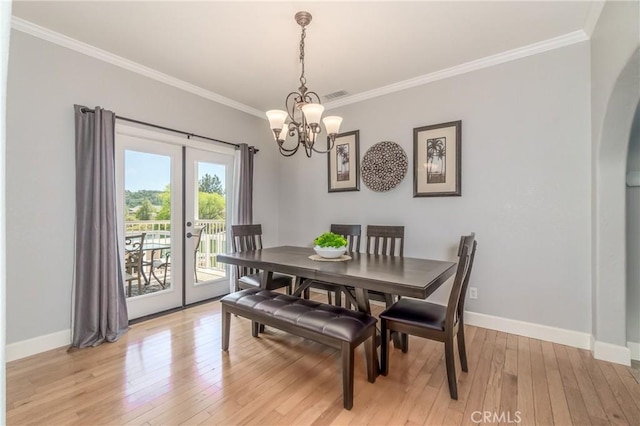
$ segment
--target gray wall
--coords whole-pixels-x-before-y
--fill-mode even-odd
[[[628,148],[631,126],[640,95],[640,57],[638,50],[640,39],[640,2],[616,2],[608,1],[605,5],[591,38],[591,113],[593,198],[592,203],[592,223],[593,243],[592,247],[593,295],[593,334],[596,341],[612,344],[622,347],[626,347],[626,255],[625,206],[626,188],[625,183]]]
[[[235,142],[247,142],[262,148],[256,158],[255,173],[255,220],[265,224],[267,242],[277,243],[277,187],[273,184],[277,179],[275,151],[261,146],[270,140],[265,121],[67,49],[14,30],[11,35],[8,88],[7,137],[7,343],[70,329],[75,197],[74,152],[74,103],[92,107],[98,105],[114,111],[119,115]]]
[[[627,342],[640,343],[640,185],[626,188],[626,197],[627,207],[626,211],[627,237],[627,271],[626,299]],[[640,172],[640,105],[636,110],[630,139],[627,172]]]
[[[329,111],[344,116],[343,131],[360,129],[361,156],[375,143],[388,140],[400,144],[412,160],[412,128],[462,119],[462,197],[412,198],[412,164],[402,184],[388,193],[375,193],[362,184],[361,192],[327,193],[327,171],[326,156],[282,158],[279,165],[288,172],[281,176],[280,204],[287,207],[280,211],[280,243],[311,245],[312,239],[332,223],[401,224],[406,226],[406,255],[455,260],[455,250],[460,234],[476,231],[479,244],[471,285],[478,288],[478,300],[468,300],[468,310],[481,313],[585,332],[591,332],[590,315],[590,195],[589,76],[589,43],[575,45]],[[448,287],[438,294],[441,301]]]

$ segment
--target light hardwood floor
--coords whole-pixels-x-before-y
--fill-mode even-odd
[[[220,303],[214,302],[135,325],[119,342],[68,352],[63,348],[7,364],[7,421],[9,425],[180,424],[257,424],[261,425],[346,424],[429,424],[470,424],[484,419],[488,424],[534,424],[543,425],[640,424],[640,386],[627,367],[595,360],[589,351],[475,327],[467,327],[469,373],[461,373],[458,365],[458,401],[450,399],[446,378],[442,344],[411,337],[408,354],[392,348],[389,377],[379,376],[375,384],[367,383],[362,348],[357,351],[354,407],[350,412],[342,408],[340,357],[336,350],[269,328],[261,338],[251,338],[249,321],[233,316],[229,353],[220,350]]]

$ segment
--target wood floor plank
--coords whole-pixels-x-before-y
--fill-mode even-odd
[[[626,418],[614,396],[609,385],[597,364],[591,353],[587,351],[581,350],[580,353],[584,367],[592,382],[595,390],[601,403],[608,422],[615,425],[630,425],[629,421]]]
[[[570,347],[565,347],[568,356],[571,364],[588,413],[593,424],[601,424],[608,420],[594,386],[588,373],[584,366],[578,349]]]
[[[588,413],[570,361],[567,354],[566,347],[558,344],[553,344],[555,352],[567,402],[571,416],[573,424],[580,425],[588,425],[592,424],[591,419]]]
[[[520,335],[518,338],[518,369],[517,392],[517,410],[520,414],[521,422],[522,425],[536,425],[534,397],[533,399],[533,382],[531,368],[531,357],[529,345],[529,339]]]
[[[507,337],[505,352],[505,360],[503,369],[500,402],[500,414],[504,413],[509,415],[515,417],[517,411],[518,391],[518,340],[517,336],[509,334]],[[506,425],[506,419],[500,421],[500,425]]]
[[[507,333],[498,332],[496,336],[495,348],[491,362],[489,377],[486,386],[482,410],[484,412],[499,413],[500,409],[502,389],[502,379],[504,367],[507,341]]]
[[[640,410],[640,382],[636,378],[631,372],[629,367],[617,364],[613,364],[614,369],[629,392],[633,400],[636,404],[636,405]]]
[[[558,365],[552,343],[542,341],[541,345],[548,385],[554,424],[561,425],[572,425],[571,416],[566,397],[562,383],[562,379],[558,369]]]
[[[622,381],[611,363],[600,361],[596,361],[612,392],[614,397],[618,403],[627,420],[632,424],[638,424],[638,420],[640,419],[640,410],[632,395]]]
[[[491,366],[497,334],[495,330],[488,330],[482,348],[479,361],[476,366],[476,371],[474,375],[473,380],[463,415],[462,425],[473,424],[473,413],[482,409],[484,399],[486,390],[486,386],[490,376]]]
[[[549,387],[540,341],[533,339],[529,339],[531,371],[533,384],[533,390],[535,417],[537,424],[553,424],[553,416],[551,406]]]
[[[409,354],[392,348],[389,377],[379,376],[373,385],[367,381],[362,347],[356,351],[354,406],[351,411],[343,409],[340,358],[334,349],[270,328],[258,338],[251,337],[249,321],[235,316],[231,321],[230,352],[221,352],[221,319],[219,302],[213,302],[134,325],[119,342],[88,349],[68,351],[62,348],[7,364],[7,425],[152,425],[239,424],[248,425],[315,424],[459,425],[472,423],[474,411],[495,413],[507,425],[507,413],[513,424],[515,410],[530,411],[520,424],[633,424],[640,414],[640,386],[625,367],[594,360],[590,353],[572,348],[466,325],[469,373],[461,373],[456,351],[456,367],[459,400],[450,399],[441,343],[411,337]],[[373,304],[373,312],[380,312],[381,307]]]

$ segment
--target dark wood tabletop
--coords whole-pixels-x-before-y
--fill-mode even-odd
[[[229,264],[256,268],[267,272],[265,276],[274,272],[278,272],[311,279],[315,279],[354,287],[358,289],[372,290],[404,296],[420,298],[426,298],[455,273],[456,263],[452,262],[406,257],[375,255],[360,253],[351,253],[352,259],[345,261],[316,261],[308,258],[316,253],[310,247],[280,246],[259,250],[217,255],[218,261]]]

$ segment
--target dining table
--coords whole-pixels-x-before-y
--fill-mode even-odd
[[[223,263],[260,270],[261,277],[260,287],[265,289],[274,272],[289,274],[295,276],[294,296],[300,296],[314,280],[329,282],[338,286],[345,295],[346,299],[360,311],[371,314],[368,292],[375,291],[400,296],[425,299],[455,274],[457,262],[408,257],[349,252],[343,260],[318,259],[312,247],[284,246],[276,246],[267,248],[230,253],[217,254],[217,260]],[[392,332],[394,347],[401,347],[400,336]],[[379,334],[377,345],[382,343]]]
[[[171,243],[169,239],[165,238],[159,241],[147,240],[144,238],[141,249],[139,243],[140,239],[140,235],[134,235],[125,237],[125,251],[130,252],[134,252],[140,250],[145,253],[149,253],[149,255],[145,255],[140,272],[146,284],[149,284],[152,276],[162,285],[162,280],[158,277],[156,275],[153,269],[153,260],[157,258],[156,254],[165,252],[171,249]],[[149,266],[149,277],[144,271],[144,266]]]
[[[347,297],[361,312],[371,313],[368,291],[374,291],[402,296],[425,299],[456,273],[456,262],[399,256],[394,256],[360,253],[347,253],[348,260],[323,259],[318,260],[312,247],[277,246],[258,250],[217,254],[217,260],[227,264],[258,269],[261,273],[261,287],[265,289],[274,272],[289,274],[296,277],[295,295],[300,296],[313,280],[326,281],[340,286]],[[355,293],[351,298],[351,289]]]

